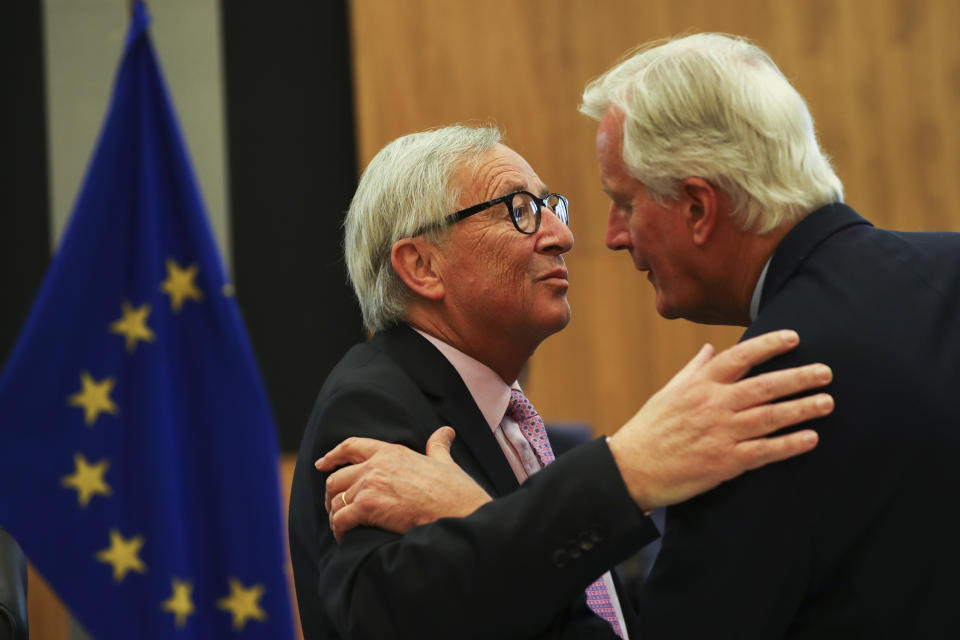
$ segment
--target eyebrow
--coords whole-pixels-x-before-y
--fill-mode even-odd
[[[623,201],[624,197],[616,193],[611,189],[607,186],[602,184],[601,187],[602,191],[606,194],[609,199],[615,202]]]
[[[493,199],[499,198],[520,191],[526,191],[534,194],[541,199],[552,193],[545,185],[542,185],[538,193],[523,183],[515,182],[517,183],[509,183],[500,195],[495,196]]]
[[[519,187],[514,190],[521,190],[528,191],[535,194],[538,197],[543,198],[551,193],[551,192],[545,185],[541,185],[539,192],[533,191],[525,188]]]

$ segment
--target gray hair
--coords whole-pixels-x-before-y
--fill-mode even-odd
[[[497,128],[455,125],[403,136],[388,144],[376,154],[363,173],[345,219],[344,251],[349,277],[360,305],[365,326],[372,331],[382,330],[403,320],[411,292],[392,267],[391,254],[393,245],[400,239],[413,236],[417,231],[441,220],[455,209],[465,185],[454,184],[453,176],[462,168],[476,162],[501,140],[501,133]],[[442,243],[446,233],[445,229],[427,231],[423,236],[436,243]]]
[[[734,219],[742,229],[764,234],[787,222],[795,222],[820,206],[843,200],[842,185],[817,141],[813,121],[804,100],[763,50],[740,37],[707,33],[651,43],[630,53],[622,62],[586,86],[580,111],[599,121],[611,106],[624,113],[623,161],[631,174],[644,185],[651,197],[661,203],[679,196],[679,184],[688,176],[699,176],[730,194]]]

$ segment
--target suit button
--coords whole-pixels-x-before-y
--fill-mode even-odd
[[[577,559],[581,557],[582,553],[578,546],[571,546],[568,552],[569,556],[574,559]]]
[[[597,524],[593,524],[587,532],[587,534],[590,540],[595,543],[603,540],[605,536],[605,532],[601,526]]]
[[[579,547],[584,551],[589,551],[593,548],[594,544],[592,540],[588,537],[584,537],[580,540]]]
[[[552,559],[555,566],[562,568],[566,566],[569,560],[567,550],[559,549],[554,551]]]

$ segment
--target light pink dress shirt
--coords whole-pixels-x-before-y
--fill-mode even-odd
[[[523,435],[516,421],[505,415],[511,396],[511,388],[521,389],[516,380],[509,386],[489,367],[433,336],[414,328],[421,335],[433,344],[446,358],[457,371],[492,431],[520,484],[541,467],[532,447]],[[624,640],[628,640],[627,629],[610,571],[602,575],[616,613]]]

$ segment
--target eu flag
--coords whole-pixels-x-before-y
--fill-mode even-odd
[[[282,530],[275,434],[268,402],[237,307],[216,250],[168,94],[147,31],[149,17],[140,1],[136,2],[106,121],[63,240],[0,380],[0,526],[8,530],[85,628],[96,638],[293,638],[293,631]]]

